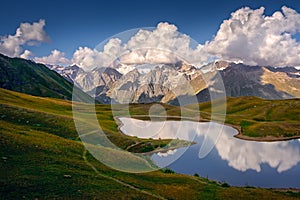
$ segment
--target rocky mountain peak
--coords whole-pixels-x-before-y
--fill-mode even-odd
[[[103,103],[117,102],[122,103],[141,103],[157,101],[166,103],[175,101],[176,97],[173,91],[176,91],[176,95],[187,96],[196,95],[200,102],[209,100],[210,96],[208,88],[213,89],[213,85],[209,86],[206,84],[220,81],[216,76],[217,71],[221,77],[225,87],[226,95],[231,96],[255,96],[270,99],[276,99],[300,97],[300,72],[294,68],[275,68],[256,66],[248,66],[241,63],[234,63],[226,61],[217,61],[198,68],[192,65],[182,62],[166,64],[144,64],[128,67],[122,65],[123,68],[131,71],[121,74],[119,68],[96,68],[90,72],[86,72],[77,66],[66,67],[59,73],[67,79],[74,81],[74,83]],[[194,91],[187,91],[190,86],[194,87]],[[55,70],[62,68],[52,68]]]

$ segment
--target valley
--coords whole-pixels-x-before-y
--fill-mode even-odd
[[[51,199],[148,200],[156,199],[173,200],[273,199],[284,200],[300,199],[300,2],[291,0],[282,1],[170,1],[166,0],[138,1],[129,0],[93,1],[43,1],[32,0],[28,1],[1,1],[0,25],[0,200],[28,199],[33,200]]]
[[[1,89],[1,144],[1,167],[1,171],[7,173],[1,173],[1,196],[6,199],[18,198],[55,198],[88,199],[92,198],[109,199],[117,199],[124,197],[131,199],[175,199],[190,198],[209,199],[220,198],[224,199],[239,198],[254,198],[267,199],[271,197],[275,199],[292,199],[297,197],[297,193],[285,193],[266,189],[247,187],[225,187],[213,181],[197,177],[178,174],[170,174],[159,171],[141,174],[133,174],[112,170],[93,158],[88,152],[85,156],[84,148],[75,131],[71,111],[71,102],[56,99],[36,97]],[[123,148],[132,143],[136,138],[122,136],[117,130],[117,126],[109,113],[108,105],[98,105],[96,110],[107,113],[107,115],[101,115],[103,122],[102,126],[107,134],[116,135],[122,139],[113,141]],[[140,114],[146,111],[147,107],[143,106],[135,106],[131,108],[133,114]],[[166,106],[170,115],[175,114],[179,111],[174,106]],[[95,167],[93,168],[85,162],[84,158]],[[96,168],[98,172],[93,169]]]

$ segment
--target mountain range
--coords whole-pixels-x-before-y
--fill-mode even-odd
[[[75,65],[66,67],[52,66],[47,65],[51,69],[57,72],[67,80],[73,83],[78,87],[92,96],[102,103],[108,103],[112,102],[123,103],[139,103],[158,102],[174,104],[178,104],[177,97],[187,97],[196,96],[199,102],[210,101],[210,91],[217,91],[216,85],[220,85],[223,81],[225,91],[227,96],[235,97],[242,96],[254,96],[266,99],[281,99],[300,98],[300,71],[293,67],[285,67],[279,68],[259,66],[248,66],[241,63],[236,63],[224,61],[216,61],[204,66],[198,67],[181,62],[170,64],[160,64],[154,65],[146,64],[137,66],[127,73],[121,74],[129,68],[123,70],[121,65],[116,68],[96,68],[88,72]]]
[[[285,67],[279,68],[259,66],[248,66],[241,63],[236,63],[224,61],[218,61],[199,67],[180,62],[169,64],[146,64],[129,67],[125,65],[120,65],[115,68],[105,68],[103,67],[95,68],[91,71],[86,71],[75,65],[65,67],[39,64],[32,61],[19,58],[10,58],[0,54],[0,87],[3,88],[33,95],[65,99],[72,100],[73,85],[75,85],[74,89],[79,92],[81,97],[80,101],[91,100],[90,95],[101,103],[143,103],[156,102],[167,103],[177,105],[179,97],[185,98],[187,103],[191,97],[196,97],[199,102],[209,101],[211,98],[211,91],[216,93],[221,89],[217,86],[223,85],[227,96],[233,97],[244,96],[254,96],[266,99],[283,99],[300,98],[300,71],[293,67]]]

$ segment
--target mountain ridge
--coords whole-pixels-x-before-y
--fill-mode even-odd
[[[92,99],[89,96],[76,87],[73,87],[73,84],[68,80],[64,78],[55,71],[51,70],[45,65],[33,62],[33,61],[20,58],[11,58],[4,55],[0,54],[0,87],[6,89],[24,93],[36,96],[47,97],[72,100],[72,96],[73,92],[77,93],[79,98],[77,99],[80,101],[89,101]]]
[[[121,75],[118,68],[96,68],[90,72],[80,71],[78,66],[76,66],[76,77],[69,68],[62,73],[68,80],[71,76],[72,81],[82,89],[102,103],[124,103],[128,102],[135,103],[147,103],[151,102],[174,103],[177,97],[182,96],[189,97],[196,96],[199,102],[210,101],[210,96],[209,91],[215,90],[213,83],[220,82],[219,78],[221,76],[227,96],[237,97],[240,96],[255,96],[267,99],[279,99],[300,98],[300,71],[292,67],[278,68],[258,66],[250,66],[240,63],[236,63],[224,61],[217,61],[198,68],[183,62],[179,62],[172,64],[157,64],[156,66],[150,65],[148,71],[145,63],[141,69],[135,68],[127,73]],[[104,76],[107,81],[102,80]],[[190,91],[192,87],[194,91]]]

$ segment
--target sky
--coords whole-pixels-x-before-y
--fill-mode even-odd
[[[24,1],[1,1],[0,24],[0,52],[13,57],[21,57],[33,59],[39,62],[54,62],[50,64],[68,64],[75,63],[89,69],[94,65],[105,64],[103,56],[99,56],[93,49],[102,41],[121,32],[135,28],[148,27],[158,27],[161,22],[161,28],[157,33],[164,35],[162,29],[168,29],[166,37],[159,38],[152,36],[152,40],[173,42],[179,41],[175,43],[181,45],[189,41],[175,33],[182,33],[197,41],[200,45],[195,51],[187,51],[192,55],[187,57],[192,61],[199,53],[203,63],[213,58],[232,60],[241,60],[248,64],[272,65],[276,66],[287,65],[295,65],[300,66],[299,60],[300,48],[300,24],[296,23],[300,12],[300,1],[276,1],[272,0],[260,1],[253,0],[249,1],[239,1],[235,0],[223,1],[212,0],[208,1],[182,0],[163,0],[141,1],[130,0],[124,1],[110,0],[98,1],[94,0],[76,1],[51,0],[47,1],[28,0]],[[133,52],[132,48],[142,47],[134,44],[125,47],[114,41],[111,45],[115,44],[118,51],[130,51],[132,55],[127,56],[125,63],[133,64],[132,57],[139,57],[139,62],[150,61],[146,57],[158,52]],[[287,19],[280,19],[277,23],[275,18],[271,24],[266,17],[273,15],[276,11],[280,11],[286,17],[282,8],[289,8],[296,12]],[[243,21],[243,13],[250,13],[263,18],[263,22],[252,19],[251,24],[243,23],[241,28],[236,21]],[[272,58],[277,57],[274,51],[278,48],[280,56],[272,62]],[[174,47],[166,46],[159,47],[173,51]],[[258,50],[260,55],[254,55],[249,58],[249,51],[257,54]],[[268,45],[268,49],[260,47],[258,43]],[[226,33],[228,27],[237,33]],[[168,55],[163,55],[165,61],[171,60]],[[169,37],[179,37],[179,40],[171,40]],[[287,50],[293,54],[286,58]],[[250,10],[238,10],[249,6]],[[237,12],[235,18],[230,14]],[[52,59],[45,58],[52,54]],[[246,50],[239,52],[241,47]],[[225,20],[230,20],[226,26]],[[263,6],[264,10],[257,11]],[[224,37],[231,37],[226,39],[224,44]],[[241,45],[245,42],[250,45]],[[278,24],[279,30],[275,30]]]

